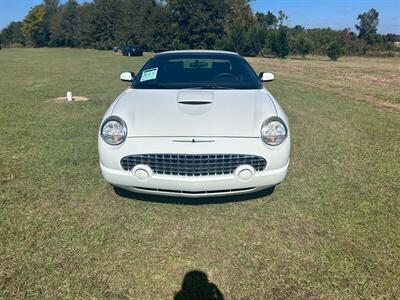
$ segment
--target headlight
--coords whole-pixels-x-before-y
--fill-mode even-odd
[[[124,142],[126,138],[127,134],[127,129],[125,124],[123,120],[117,117],[113,116],[105,120],[101,128],[100,134],[102,138],[107,144],[114,145],[118,145]]]
[[[280,145],[280,144],[284,142],[287,137],[288,132],[286,127],[283,121],[279,118],[273,118],[266,120],[263,124],[261,128],[261,137],[264,142],[269,145],[274,146]]]

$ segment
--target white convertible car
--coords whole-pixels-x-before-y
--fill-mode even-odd
[[[130,87],[126,90],[114,101],[105,114],[100,126],[98,142],[101,172],[106,181],[119,188],[141,193],[191,197],[215,196],[247,193],[274,187],[284,180],[288,169],[290,149],[290,132],[286,115],[272,95],[263,88],[262,82],[274,80],[274,76],[269,73],[261,73],[259,77],[248,63],[237,53],[223,51],[171,51],[158,54],[149,60],[135,77],[131,72],[121,73],[121,80],[132,82]]]

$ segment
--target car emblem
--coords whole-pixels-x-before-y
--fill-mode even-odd
[[[215,140],[207,140],[203,139],[201,140],[197,140],[193,138],[192,139],[188,139],[176,140],[172,140],[173,142],[190,143],[200,143],[215,142]]]

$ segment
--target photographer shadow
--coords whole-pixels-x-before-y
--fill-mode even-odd
[[[182,282],[181,290],[176,293],[173,300],[224,300],[224,297],[222,293],[215,284],[209,281],[207,275],[203,272],[198,270],[194,270],[186,273]]]

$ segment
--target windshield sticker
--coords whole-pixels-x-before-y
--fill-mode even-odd
[[[156,79],[158,70],[158,67],[149,69],[143,71],[142,74],[140,81],[141,82],[145,81],[152,80]]]

